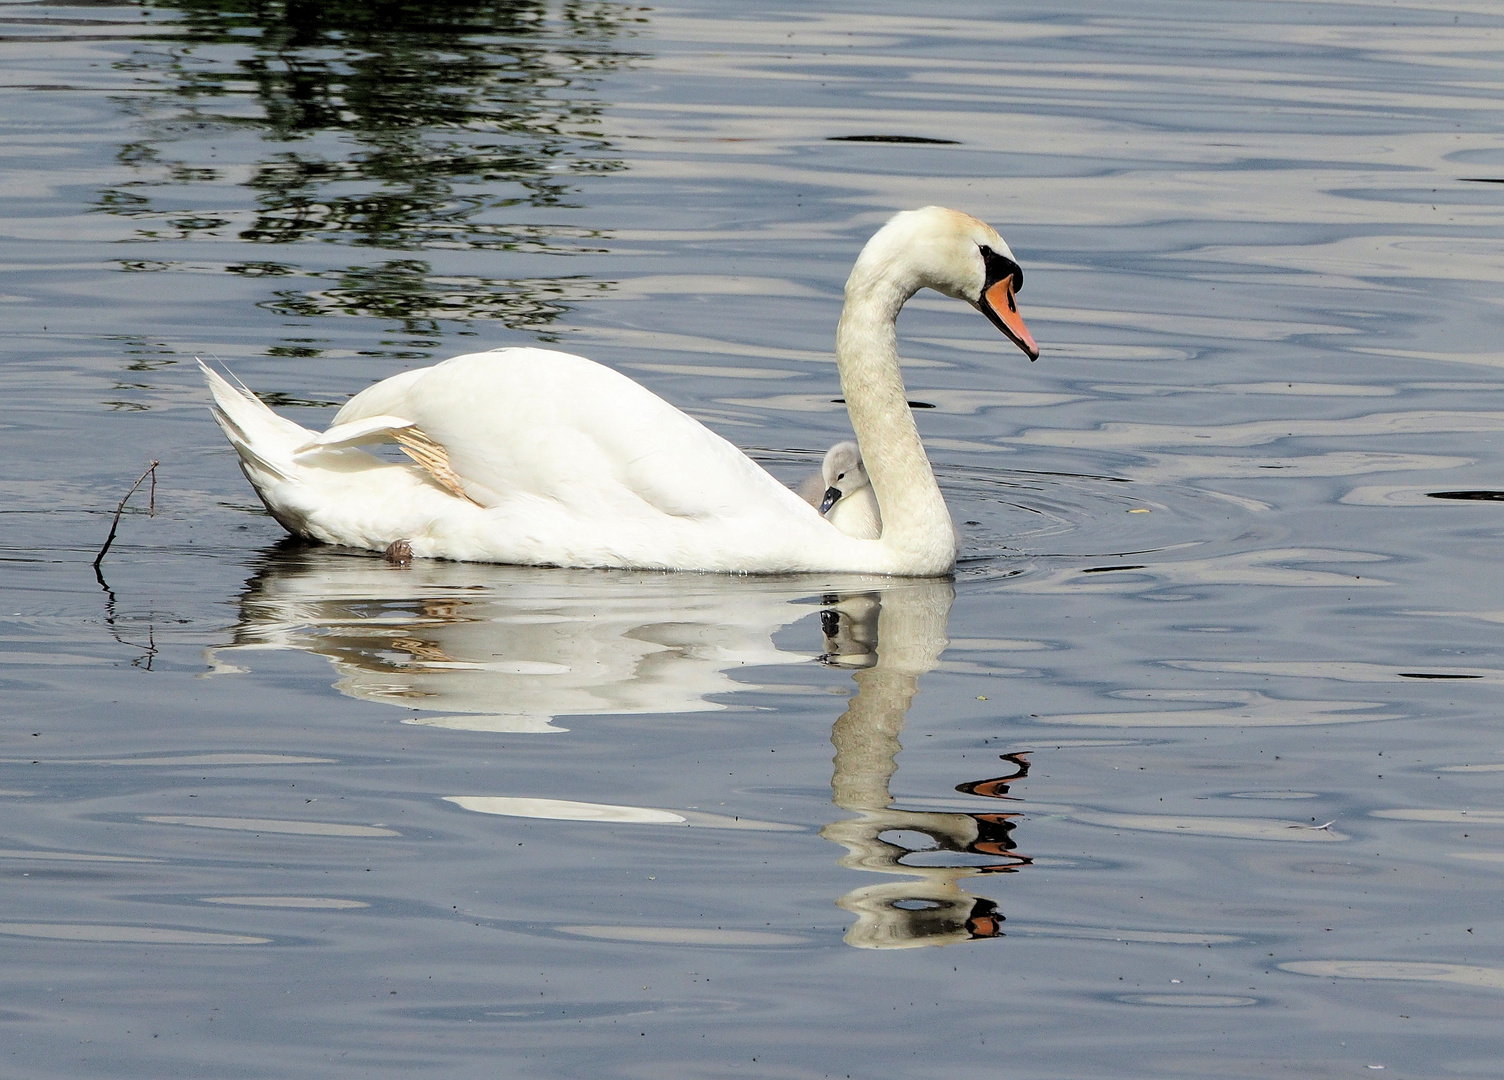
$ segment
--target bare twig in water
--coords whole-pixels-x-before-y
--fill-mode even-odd
[[[154,517],[155,471],[160,462],[154,459],[120,502],[115,513],[108,536],[93,562],[93,566],[97,574],[101,562],[110,548],[116,536],[119,522],[128,500],[149,477],[151,481],[149,500],[149,515]]]

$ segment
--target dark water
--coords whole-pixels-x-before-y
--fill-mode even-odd
[[[595,3],[182,3],[0,6],[0,390],[0,751],[4,800],[0,1072],[8,1076],[865,1077],[1504,1076],[1504,916],[1501,548],[1504,11],[1488,3],[1321,3],[820,7],[763,16],[733,4],[664,8]],[[997,224],[1028,271],[1021,306],[1045,352],[1032,366],[963,305],[918,297],[899,324],[920,423],[966,544],[955,583],[568,572],[435,564],[404,570],[281,541],[210,420],[192,356],[217,357],[291,416],[318,428],[353,390],[405,368],[477,347],[546,341],[611,363],[702,418],[792,481],[847,431],[829,355],[843,280],[859,245],[894,208],[951,204]],[[120,496],[157,459],[156,516],[136,494],[98,579],[90,567]]]

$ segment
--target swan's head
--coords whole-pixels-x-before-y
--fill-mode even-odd
[[[870,481],[862,460],[858,444],[852,441],[846,441],[837,444],[830,449],[823,459],[821,473],[826,488],[819,506],[819,512],[824,515],[842,498],[855,492],[868,485]]]
[[[988,224],[970,215],[936,206],[897,213],[866,245],[853,273],[882,273],[895,277],[911,293],[925,286],[974,305],[1033,360],[1040,351],[1018,310],[1015,297],[1023,284],[1023,272],[1004,239]]]

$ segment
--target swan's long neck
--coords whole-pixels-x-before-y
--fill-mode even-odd
[[[908,401],[899,366],[895,327],[898,311],[920,285],[882,272],[871,260],[861,258],[847,283],[845,304],[837,332],[836,357],[847,408],[879,506],[883,524],[880,542],[914,562],[913,573],[947,573],[954,565],[956,542],[954,527],[923,446]]]

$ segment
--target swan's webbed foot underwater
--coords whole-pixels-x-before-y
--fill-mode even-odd
[[[399,567],[408,566],[413,562],[413,555],[410,542],[406,539],[399,538],[391,542],[384,551],[384,560],[390,565]]]

